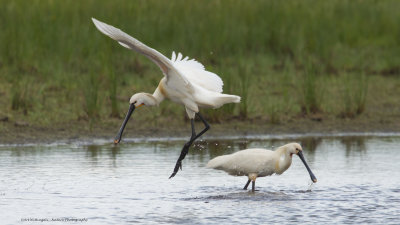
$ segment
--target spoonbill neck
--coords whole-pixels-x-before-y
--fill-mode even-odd
[[[163,101],[166,96],[166,92],[163,86],[162,82],[160,82],[160,83],[152,95],[154,97],[154,101],[155,100],[157,105]]]
[[[275,173],[277,174],[281,174],[287,170],[290,166],[292,162],[292,158],[285,148],[277,148],[279,149],[275,150]]]

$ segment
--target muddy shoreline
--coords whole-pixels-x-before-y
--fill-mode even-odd
[[[211,129],[202,137],[206,139],[222,136],[272,135],[287,134],[306,134],[310,133],[314,134],[333,135],[339,133],[395,133],[400,132],[400,120],[396,117],[391,118],[379,119],[364,118],[348,119],[326,118],[301,118],[291,119],[275,125],[261,119],[244,121],[226,121],[222,123],[211,123]],[[18,124],[11,122],[0,122],[0,144],[48,144],[58,142],[71,142],[88,141],[98,139],[108,140],[112,141],[121,124],[118,119],[108,121],[96,124],[90,127],[88,122],[79,121],[62,124],[55,124],[51,126],[37,126],[26,124]],[[190,126],[188,122],[182,121],[169,124],[150,125],[130,123],[126,128],[123,138],[139,138],[143,139],[161,137],[190,137]],[[198,130],[202,129],[202,123],[195,123]]]

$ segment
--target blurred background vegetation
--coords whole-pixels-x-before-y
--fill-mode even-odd
[[[184,1],[139,0],[135,1],[119,0],[110,1],[102,0],[68,1],[45,0],[0,0],[0,120],[19,121],[38,126],[47,126],[78,121],[90,124],[119,119],[124,116],[130,96],[137,92],[153,92],[162,76],[157,66],[143,56],[125,49],[98,31],[91,21],[93,17],[119,28],[169,57],[174,50],[202,62],[208,70],[219,74],[224,81],[224,92],[242,96],[242,103],[227,105],[217,110],[207,110],[204,114],[213,122],[228,120],[247,120],[255,123],[260,120],[273,124],[299,117],[314,118],[354,118],[363,116],[367,120],[374,117],[399,118],[400,98],[400,1],[350,0],[336,0],[326,1],[308,0],[300,1],[228,0]],[[162,126],[173,120],[182,122],[185,118],[185,112],[182,106],[165,102],[158,108],[144,109],[134,117],[153,126]]]

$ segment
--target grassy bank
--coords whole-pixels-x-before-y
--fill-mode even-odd
[[[400,121],[400,15],[397,11],[400,6],[399,1],[237,1],[155,1],[62,1],[38,0],[28,2],[18,1],[1,1],[0,14],[0,113],[0,132],[8,132],[11,126],[26,125],[36,127],[64,126],[69,123],[91,128],[116,120],[124,115],[131,95],[137,92],[152,92],[162,76],[158,68],[145,57],[125,49],[96,30],[89,18],[93,17],[120,28],[169,57],[173,49],[201,61],[208,70],[218,73],[225,81],[224,92],[241,95],[243,102],[238,105],[227,105],[217,110],[208,110],[204,113],[212,122],[235,121],[264,122],[270,124],[282,124],[302,118],[339,120],[344,122],[362,116],[364,122],[381,120]],[[136,113],[135,119],[153,127],[164,127],[172,122],[183,122],[186,114],[181,106],[164,102],[156,109],[144,108]]]

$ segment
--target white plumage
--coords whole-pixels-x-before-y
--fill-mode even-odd
[[[143,93],[136,93],[130,99],[130,108],[118,134],[114,142],[119,143],[126,124],[134,110],[142,105],[151,106],[156,106],[166,98],[185,106],[187,114],[191,121],[192,131],[192,136],[189,142],[185,144],[171,177],[173,177],[181,166],[181,162],[187,153],[188,149],[195,139],[199,137],[209,129],[209,125],[199,113],[199,108],[217,108],[228,103],[240,103],[240,97],[235,95],[222,94],[223,87],[223,83],[220,77],[212,72],[206,71],[203,65],[195,60],[188,57],[183,58],[181,52],[177,55],[173,51],[171,60],[166,57],[156,50],[147,46],[119,29],[92,18],[93,22],[99,31],[115,40],[124,47],[133,50],[142,54],[158,65],[164,75],[153,94]],[[206,127],[203,131],[196,135],[194,128],[194,119],[197,114]]]
[[[171,60],[176,68],[192,83],[194,83],[210,91],[222,93],[223,89],[223,81],[219,76],[214,73],[205,70],[204,66],[200,63],[193,59],[188,60],[188,56],[182,59],[182,54],[178,52],[178,57],[177,59],[174,51],[172,54]]]
[[[292,155],[297,154],[303,162],[307,169],[313,182],[317,181],[314,175],[309,168],[302,154],[302,147],[297,143],[291,143],[286,145],[285,145],[278,148],[274,151],[263,149],[248,149],[239,151],[235,153],[216,157],[208,162],[207,167],[219,170],[222,170],[233,176],[248,176],[248,182],[244,189],[247,189],[248,184],[253,180],[253,186],[252,190],[254,191],[254,187],[256,178],[268,176],[275,174],[281,174],[289,168],[292,162]]]
[[[267,176],[275,173],[274,162],[280,156],[275,152],[270,150],[260,149],[245,149],[232,154],[227,155],[219,156],[209,161],[207,167],[215,169],[222,170],[226,172],[230,175],[239,176],[247,176],[251,173],[257,173],[257,176],[260,177]]]
[[[184,105],[190,119],[194,119],[195,113],[199,112],[199,107],[208,108],[217,108],[227,103],[236,103],[240,102],[240,96],[222,94],[223,87],[223,83],[220,77],[212,72],[206,71],[203,65],[195,60],[187,57],[184,58],[180,52],[177,56],[174,51],[170,60],[156,50],[149,47],[119,29],[92,18],[95,25],[102,33],[117,41],[122,46],[140,53],[144,55],[158,65],[165,76],[161,81],[159,85],[153,94],[155,106],[157,105],[166,97],[173,101]],[[135,95],[135,98],[131,98],[130,103],[136,106],[144,104],[142,95]]]

